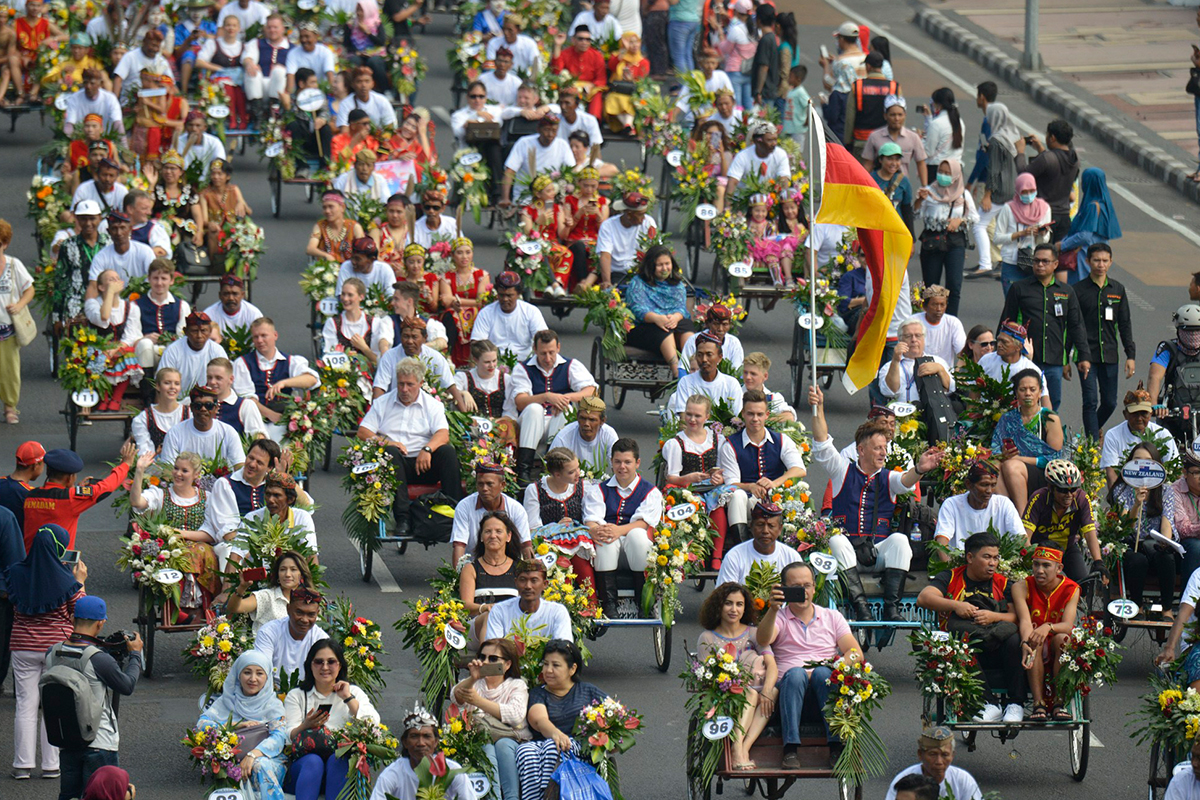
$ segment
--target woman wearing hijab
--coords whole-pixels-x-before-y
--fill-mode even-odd
[[[1026,160],[1021,133],[1016,126],[1008,109],[1003,103],[992,102],[987,107],[985,115],[991,133],[989,138],[981,141],[980,148],[985,152],[987,160],[987,170],[984,183],[984,190],[979,209],[979,219],[973,227],[978,257],[978,272],[989,272],[992,268],[992,249],[987,230],[989,225],[998,215],[1007,199],[1015,196],[1015,181],[1017,174],[1026,168]],[[1018,150],[1018,141],[1022,146]]]
[[[134,800],[136,795],[136,786],[129,781],[129,776],[126,770],[115,766],[103,766],[95,771],[84,790],[81,800]]]
[[[967,229],[979,219],[971,194],[966,192],[961,165],[957,158],[947,157],[938,166],[934,182],[919,190],[913,209],[921,215],[924,227],[920,237],[921,245],[920,257],[923,280],[926,285],[943,285],[950,291],[947,313],[957,316],[960,298],[967,241]],[[942,279],[943,269],[946,277]]]
[[[7,568],[5,575],[9,601],[15,608],[10,644],[16,701],[16,712],[14,716],[14,748],[13,777],[19,780],[29,778],[34,767],[38,733],[40,727],[42,778],[59,777],[59,751],[49,744],[44,723],[39,725],[39,680],[45,669],[45,659],[49,648],[68,639],[73,631],[74,604],[83,594],[88,569],[80,560],[72,570],[61,563],[68,549],[69,533],[58,524],[47,524],[37,531],[25,559]]]
[[[232,719],[242,740],[237,746],[243,778],[252,784],[260,800],[285,800],[281,784],[285,771],[283,750],[287,742],[283,704],[274,692],[273,667],[269,655],[255,650],[247,650],[237,658],[224,681],[223,692],[200,716],[196,727],[206,728],[224,724]]]
[[[1086,258],[1088,247],[1094,244],[1121,238],[1122,233],[1107,186],[1105,173],[1100,169],[1093,167],[1083,171],[1080,180],[1081,197],[1077,213],[1072,220],[1069,233],[1062,241],[1060,263],[1056,277],[1072,285],[1089,276],[1090,270]],[[1063,268],[1064,262],[1074,268]],[[1072,259],[1071,250],[1076,250]]]
[[[386,52],[387,39],[382,30],[379,7],[374,0],[359,0],[355,9],[355,19],[353,23],[345,26],[343,40],[343,59],[352,64],[369,67],[373,74],[376,92],[387,95],[392,86],[384,56]]]
[[[1000,208],[995,220],[994,240],[999,246],[1001,257],[1001,277],[1003,290],[1006,295],[1012,283],[1031,275],[1033,249],[1036,245],[1048,242],[1051,234],[1051,210],[1049,204],[1037,196],[1036,179],[1029,173],[1019,173],[1015,179],[1015,192],[1012,199]]]

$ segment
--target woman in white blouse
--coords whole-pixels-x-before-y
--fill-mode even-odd
[[[455,380],[462,394],[467,412],[492,419],[498,436],[512,443],[516,443],[516,422],[517,414],[511,376],[499,370],[498,347],[487,339],[470,342],[470,354],[474,367],[456,373]]]
[[[256,634],[263,625],[273,620],[286,617],[292,591],[300,586],[313,586],[313,581],[309,565],[302,555],[293,551],[285,551],[277,556],[268,574],[268,587],[250,593],[246,592],[254,582],[243,573],[241,583],[230,593],[226,609],[229,615],[243,613],[252,615],[252,632]]]
[[[284,792],[295,795],[296,800],[315,800],[323,791],[326,798],[335,798],[340,793],[348,772],[349,759],[336,757],[335,752],[338,745],[336,732],[352,719],[366,719],[379,722],[379,715],[365,691],[345,680],[348,670],[342,646],[327,637],[314,643],[305,658],[305,675],[298,687],[289,691],[284,700],[284,728],[293,747],[292,759],[283,781]]]
[[[920,214],[924,227],[920,236],[921,246],[920,257],[923,282],[928,286],[937,284],[946,287],[950,292],[946,313],[958,316],[968,231],[979,218],[971,193],[966,191],[961,165],[957,158],[945,158],[937,168],[934,182],[918,191],[914,209]]]
[[[479,649],[477,658],[468,665],[470,676],[456,685],[452,691],[453,699],[477,724],[481,724],[491,735],[493,743],[485,746],[485,751],[497,774],[501,797],[505,800],[516,800],[519,796],[519,784],[514,753],[517,744],[532,738],[526,719],[528,700],[528,688],[521,677],[518,652],[514,641],[505,637],[485,640]],[[497,746],[507,748],[509,757],[497,759]]]
[[[165,367],[157,371],[154,377],[156,393],[156,402],[138,414],[131,423],[131,434],[140,454],[157,454],[168,430],[190,414],[187,408],[178,402],[182,384],[181,372],[173,368]]]
[[[391,348],[395,335],[390,320],[365,313],[362,308],[367,292],[364,282],[360,278],[350,277],[343,283],[340,298],[343,312],[327,319],[322,330],[323,343],[325,352],[339,350],[363,355],[373,367],[378,363],[379,358]]]
[[[962,162],[965,127],[956,104],[955,97],[951,89],[944,87],[932,92],[930,105],[926,111],[926,122],[924,144],[926,155],[926,165],[929,175],[933,173],[944,159],[951,158]]]

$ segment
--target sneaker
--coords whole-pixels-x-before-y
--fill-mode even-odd
[[[781,767],[786,770],[797,770],[801,768],[801,762],[797,751],[793,745],[792,747],[787,749],[781,760]]]
[[[1003,722],[1008,723],[1019,723],[1023,721],[1025,712],[1023,705],[1014,703],[1006,705],[1003,716]]]
[[[50,771],[43,770],[41,778],[49,780],[52,779],[56,780],[59,779],[61,774],[59,770],[48,770]]]
[[[11,774],[12,778],[16,780],[30,780],[32,770],[28,769],[14,768]]]
[[[998,704],[989,703],[984,706],[979,715],[975,717],[974,722],[992,723],[1000,720],[1002,716],[1002,710]]]

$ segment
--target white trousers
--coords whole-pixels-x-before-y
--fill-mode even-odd
[[[152,371],[152,368],[156,366],[160,358],[164,348],[159,346],[147,338],[141,338],[134,345],[135,355],[140,366],[147,371]]]
[[[979,221],[973,225],[973,233],[980,269],[989,269],[993,267],[992,248],[988,231],[989,225],[1000,212],[1005,204],[993,202],[991,211],[978,210]]]
[[[520,427],[519,446],[523,448],[536,449],[544,442],[549,443],[553,438],[566,424],[564,414],[560,413],[551,415],[540,403],[530,403],[520,412],[518,421]]]
[[[38,682],[46,667],[46,652],[15,650],[11,652],[16,702],[14,721],[14,769],[34,769],[39,734],[41,745],[41,767],[43,771],[57,771],[59,767],[59,750],[49,744],[45,725],[39,715],[40,697]]]
[[[277,63],[270,71],[269,77],[265,77],[260,73],[253,76],[245,74],[244,89],[248,100],[254,100],[261,99],[265,96],[271,98],[278,98],[281,92],[286,88],[287,78],[286,66]]]
[[[908,571],[912,556],[912,549],[908,538],[905,534],[897,532],[890,535],[881,542],[876,543],[877,556],[874,566],[860,566],[851,540],[846,536],[841,534],[831,537],[830,544],[832,553],[837,559],[841,568],[846,570],[857,568],[860,572],[879,573],[886,569],[899,569]]]
[[[727,521],[729,525],[748,524],[749,512],[757,505],[758,501],[756,497],[741,489],[736,489],[729,495],[726,505]]]
[[[644,570],[652,543],[647,530],[639,528],[633,530],[618,540],[602,545],[597,543],[595,557],[593,563],[596,572],[605,572],[617,570],[619,566],[620,555],[624,551],[630,569],[636,573]]]

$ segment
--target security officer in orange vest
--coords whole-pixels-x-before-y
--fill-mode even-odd
[[[882,73],[883,55],[873,50],[866,56],[865,63],[868,74],[855,82],[848,96],[844,134],[844,145],[856,156],[861,152],[866,140],[873,131],[886,125],[884,102],[889,95],[901,95],[901,88],[897,82],[889,79]]]
[[[1005,722],[1020,722],[1024,715],[1023,705],[1026,693],[1026,672],[1021,663],[1022,649],[1008,578],[997,572],[999,561],[999,541],[992,532],[979,532],[969,537],[964,544],[966,564],[937,574],[918,596],[917,605],[942,614],[942,627],[953,635],[968,634],[983,667],[1002,670],[1008,695],[1008,707],[1002,711],[996,697],[989,691],[986,696],[987,702],[977,721],[996,722],[1003,716]]]
[[[131,440],[127,440],[120,451],[121,462],[104,478],[98,482],[89,477],[77,485],[77,474],[84,469],[84,462],[74,451],[67,449],[54,449],[45,453],[46,479],[43,486],[32,489],[26,497],[24,505],[24,540],[27,553],[38,530],[49,522],[60,525],[70,534],[69,548],[74,550],[78,519],[82,513],[103,500],[123,483],[137,457],[137,447]]]

